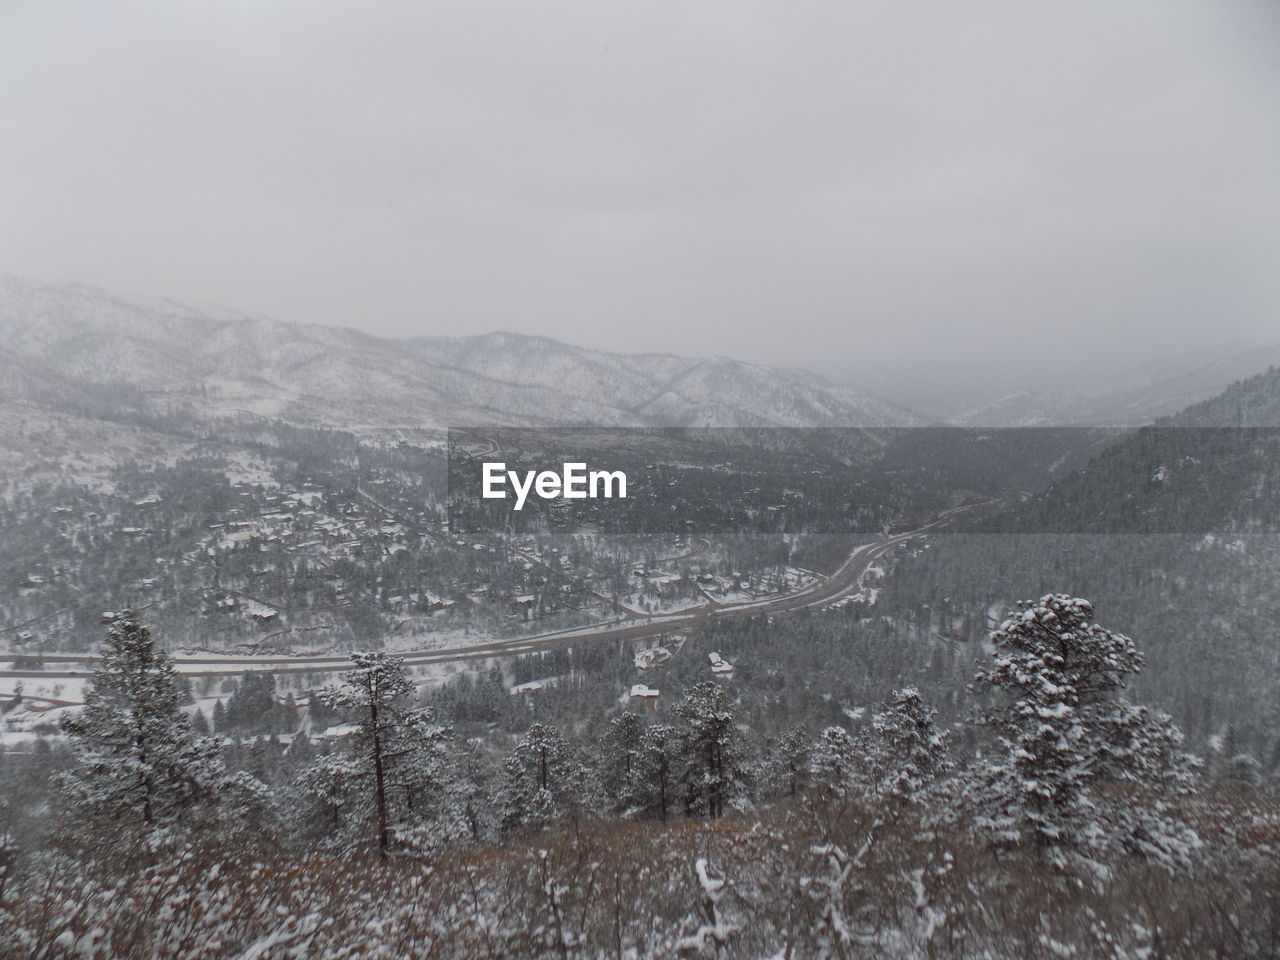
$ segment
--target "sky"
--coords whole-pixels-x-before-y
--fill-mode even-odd
[[[47,281],[80,281],[135,295],[209,301],[284,320],[348,326],[387,336],[460,335],[498,330],[536,333],[600,349],[727,355],[863,383],[1033,381],[1061,386],[1090,364],[1117,369],[1149,356],[1280,341],[1280,3],[1141,0],[1063,4],[710,0],[359,3],[304,0],[145,3],[3,0],[0,24],[0,271]]]

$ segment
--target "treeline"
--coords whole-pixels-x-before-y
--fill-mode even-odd
[[[1059,585],[1094,600],[1123,632],[1142,637],[1151,656],[1145,670],[1132,681],[1135,694],[1170,711],[1198,750],[1213,757],[1229,750],[1226,759],[1247,752],[1266,776],[1280,776],[1280,704],[1274,696],[1280,677],[1276,656],[1280,601],[1275,589],[1276,570],[1280,568],[1280,535],[986,535],[946,534],[895,562],[891,587],[881,594],[875,611],[903,624],[915,624],[913,647],[917,661],[938,665],[958,691],[990,623],[989,616],[1017,596],[1033,596]]]
[[[901,686],[872,710],[814,730],[798,724],[768,737],[752,737],[733,687],[702,680],[683,689],[668,716],[618,710],[591,740],[539,720],[518,734],[466,737],[432,713],[395,657],[365,653],[320,699],[350,730],[331,750],[299,737],[284,751],[265,738],[235,759],[188,723],[172,664],[134,617],[116,622],[82,711],[63,722],[72,753],[50,786],[45,832],[5,836],[0,946],[28,956],[476,956],[501,942],[510,956],[855,956],[1018,955],[1045,949],[1081,955],[1260,955],[1273,947],[1278,907],[1273,887],[1280,812],[1247,776],[1207,794],[1171,718],[1126,700],[1124,689],[1143,663],[1132,639],[1094,623],[1088,601],[1048,594],[1012,612],[988,637],[992,654],[974,681],[988,707],[974,721],[979,749],[962,749],[918,689]],[[1187,915],[1197,883],[1222,882],[1214,903],[1231,898],[1231,922],[1211,912],[1193,924]],[[236,711],[270,710],[266,683],[236,691]],[[190,903],[194,919],[155,910],[179,902]],[[267,884],[274,918],[252,905]],[[325,914],[340,890],[348,903]]]

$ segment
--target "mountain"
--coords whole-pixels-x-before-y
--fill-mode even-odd
[[[1082,470],[1073,472],[1008,513],[985,521],[1001,531],[1114,534],[1139,533],[1280,532],[1275,520],[1280,514],[1280,367],[1236,383],[1217,396],[1133,432],[1103,450]]]
[[[1155,356],[1122,370],[1073,371],[1065,387],[1047,389],[1010,382],[996,392],[969,387],[964,395],[948,391],[952,388],[929,387],[912,398],[912,406],[936,420],[958,426],[985,427],[1071,425],[1094,426],[1134,426],[1146,424],[1218,395],[1230,385],[1280,363],[1280,344],[1251,348],[1227,347],[1217,356],[1207,356],[1202,352]],[[899,396],[892,388],[879,391],[893,400]]]
[[[453,425],[747,426],[867,426],[912,425],[924,422],[915,413],[852,388],[832,383],[808,372],[778,369],[721,358],[695,359],[666,354],[622,355],[579,348],[546,338],[503,333],[457,338],[383,339],[347,329],[278,322],[209,305],[125,298],[83,285],[48,285],[0,275],[0,393],[10,399],[32,399],[55,406],[82,396],[84,385],[121,385],[143,393],[155,409],[179,403],[200,417],[252,414],[295,425],[336,427],[362,433],[441,428]]]
[[[1193,405],[1173,416],[1157,421],[1157,426],[1196,427],[1257,427],[1280,428],[1280,367],[1272,366],[1267,371],[1234,383],[1220,394]]]
[[[1148,651],[1147,664],[1132,686],[1142,700],[1170,711],[1198,749],[1212,751],[1218,737],[1238,743],[1233,752],[1247,752],[1280,770],[1280,707],[1274,695],[1280,684],[1276,623],[1280,623],[1280,525],[1280,367],[1229,386],[1216,396],[1121,437],[1077,470],[1004,512],[953,524],[952,531],[898,564],[885,587],[878,613],[926,623],[939,637],[963,623],[962,639],[977,642],[1013,603],[1061,591],[1090,599],[1109,626],[1137,638]],[[972,674],[964,643],[937,655],[954,661],[950,681],[958,685]]]

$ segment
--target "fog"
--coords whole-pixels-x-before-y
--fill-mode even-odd
[[[1280,8],[1271,3],[1207,4],[1179,0],[1071,5],[715,2],[607,4],[552,0],[542,3],[5,4],[0,11],[0,211],[0,270],[47,280],[84,281],[131,293],[212,301],[287,320],[345,325],[392,337],[518,330],[609,350],[723,354],[864,382],[1065,382],[1085,367],[1116,369],[1156,356],[1280,340],[1280,60]]]

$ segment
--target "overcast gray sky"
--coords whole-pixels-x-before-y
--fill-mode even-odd
[[[0,270],[47,280],[81,280],[127,293],[209,300],[288,320],[347,325],[386,335],[464,334],[500,329],[539,333],[598,348],[724,354],[865,381],[907,370],[982,378],[1013,362],[1032,380],[1070,378],[1071,354],[1127,360],[1193,348],[1222,337],[1246,343],[1280,340],[1280,9],[1274,0],[1035,3],[688,2],[351,2],[55,3],[3,0],[0,20]]]

